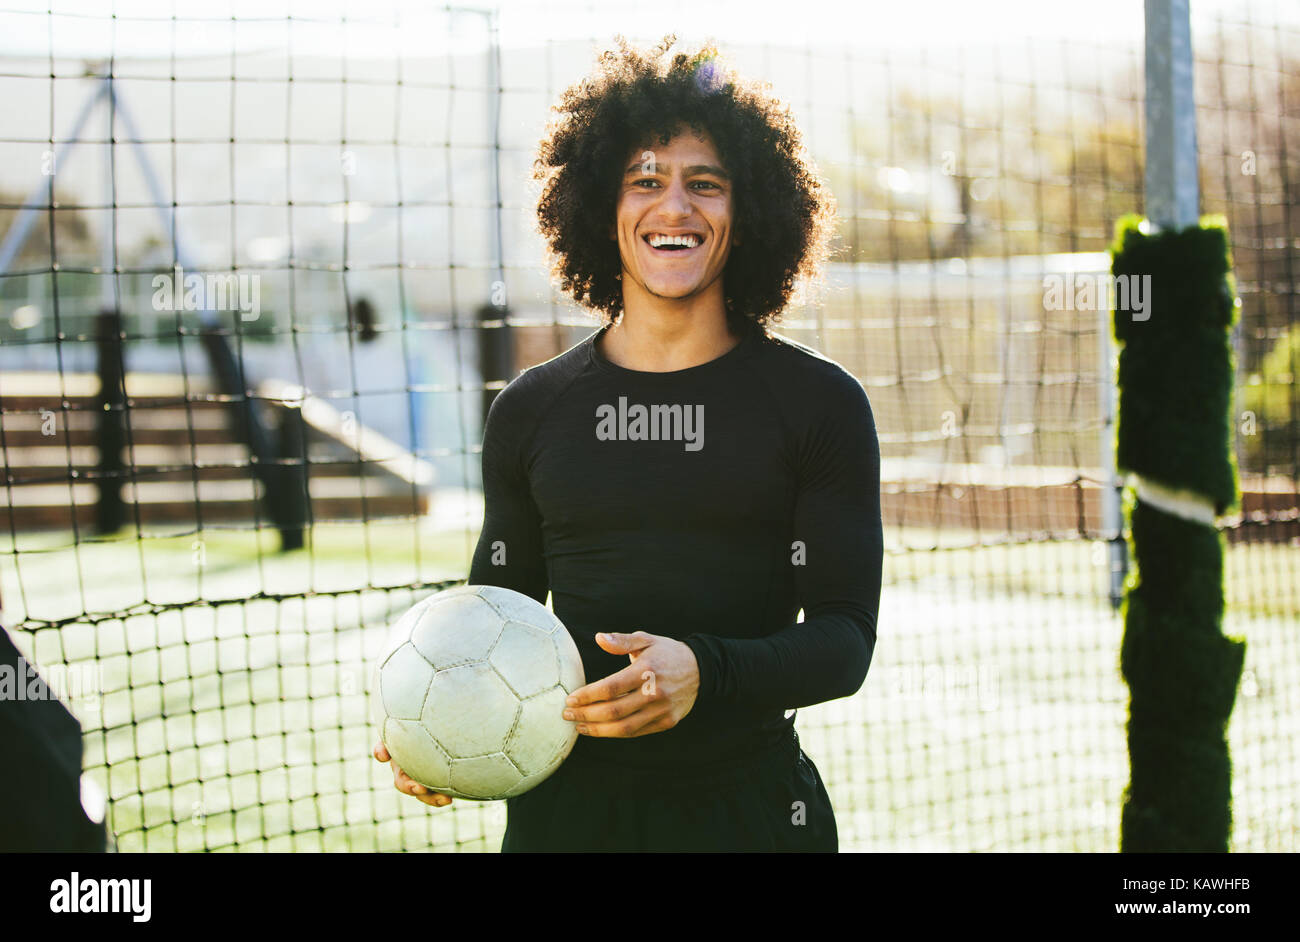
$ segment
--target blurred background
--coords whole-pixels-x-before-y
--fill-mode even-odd
[[[712,38],[735,67],[790,103],[839,206],[834,256],[820,284],[803,285],[778,331],[839,361],[864,383],[880,430],[886,558],[877,655],[858,695],[800,712],[798,729],[832,792],[844,850],[1116,850],[1126,772],[1126,690],[1117,668],[1126,552],[1113,460],[1114,356],[1107,301],[1058,309],[1045,287],[1106,277],[1115,221],[1143,208],[1143,5],[1109,0],[1067,9],[1025,2],[866,4],[508,2],[469,8],[406,1],[0,2],[0,558],[4,623],[30,660],[58,676],[85,733],[85,778],[122,850],[377,849],[496,850],[505,808],[462,801],[438,813],[393,791],[389,772],[369,758],[368,667],[389,622],[420,597],[465,578],[482,515],[478,454],[486,404],[520,370],[569,349],[598,325],[554,289],[534,223],[532,161],[552,104],[620,34],[650,46],[672,32],[685,46]],[[1242,309],[1234,337],[1241,512],[1226,521],[1226,633],[1248,639],[1247,666],[1229,734],[1234,764],[1234,850],[1297,848],[1300,535],[1297,273],[1300,247],[1300,7],[1279,1],[1192,2],[1202,212],[1226,216]]]

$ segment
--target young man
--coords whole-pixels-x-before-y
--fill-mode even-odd
[[[874,647],[882,564],[878,442],[869,403],[860,384],[840,366],[765,329],[787,303],[795,277],[811,271],[823,253],[833,205],[807,164],[791,117],[762,90],[726,75],[712,50],[668,57],[669,43],[649,54],[623,47],[604,56],[597,76],[567,91],[540,154],[540,219],[564,290],[605,317],[605,326],[573,349],[520,375],[494,400],[483,437],[485,520],[468,582],[508,587],[552,605],[580,648],[588,681],[565,708],[582,735],[567,761],[549,780],[509,803],[504,850],[836,850],[834,812],[817,770],[800,749],[788,710],[854,694],[865,678]],[[435,806],[451,799],[426,792],[395,768],[396,787]]]

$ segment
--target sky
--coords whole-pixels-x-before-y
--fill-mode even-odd
[[[483,33],[481,10],[498,10],[502,45],[533,45],[545,40],[661,35],[672,30],[685,39],[714,38],[723,43],[781,43],[805,46],[827,43],[906,48],[910,37],[923,38],[926,48],[1003,40],[1068,38],[1080,42],[1129,42],[1142,36],[1142,0],[1093,0],[1085,5],[1055,0],[991,0],[978,4],[952,0],[858,0],[812,0],[765,2],[754,0],[508,0],[465,4],[454,29],[448,29],[448,6],[422,0],[5,0],[0,16],[0,54],[49,55],[52,36],[58,55],[71,57],[118,56],[199,55],[230,50],[230,17],[239,21],[237,43],[242,48],[273,47],[290,41],[284,18],[293,16],[292,44],[326,54],[393,55],[395,42],[402,55],[446,52],[446,45],[473,42]],[[1300,29],[1300,4],[1292,0],[1192,0],[1193,17],[1250,18]],[[345,36],[338,26],[344,16],[353,21]]]

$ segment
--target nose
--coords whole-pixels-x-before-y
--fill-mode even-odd
[[[692,206],[686,189],[682,180],[673,178],[665,188],[659,207],[660,214],[670,219],[679,219],[688,217],[692,211]]]

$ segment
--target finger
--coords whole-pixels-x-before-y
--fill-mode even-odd
[[[391,757],[387,749],[385,744],[381,741],[374,746],[373,754],[377,761],[386,763],[391,761]]]
[[[451,796],[436,792],[426,792],[427,793],[419,794],[415,794],[411,796],[425,804],[436,807],[442,807],[451,804],[452,800]]]
[[[644,707],[650,700],[638,688],[632,692],[617,698],[598,702],[585,706],[566,707],[563,714],[565,719],[580,723],[609,722],[628,717]]]
[[[411,778],[393,762],[395,788],[402,792],[418,799],[427,804],[438,806],[443,806],[452,803],[452,797],[432,790]]]
[[[417,796],[429,792],[424,786],[408,776],[394,761],[392,765],[394,772],[395,787],[408,794]]]
[[[630,738],[637,735],[648,726],[660,720],[667,710],[666,706],[660,710],[650,707],[638,711],[623,719],[602,723],[587,723],[579,724],[578,729],[579,734],[597,738]]]
[[[615,632],[597,633],[595,639],[598,645],[609,653],[620,654],[633,654],[649,646],[655,640],[655,636],[643,631],[638,631],[631,633],[619,633]]]
[[[676,722],[673,718],[671,712],[666,713],[657,720],[651,722],[631,734],[630,738],[643,736],[667,730],[675,726]]]
[[[566,700],[566,706],[581,706],[585,704],[615,699],[640,688],[643,682],[642,676],[645,672],[645,667],[634,663],[612,675],[587,685],[573,692]]]

